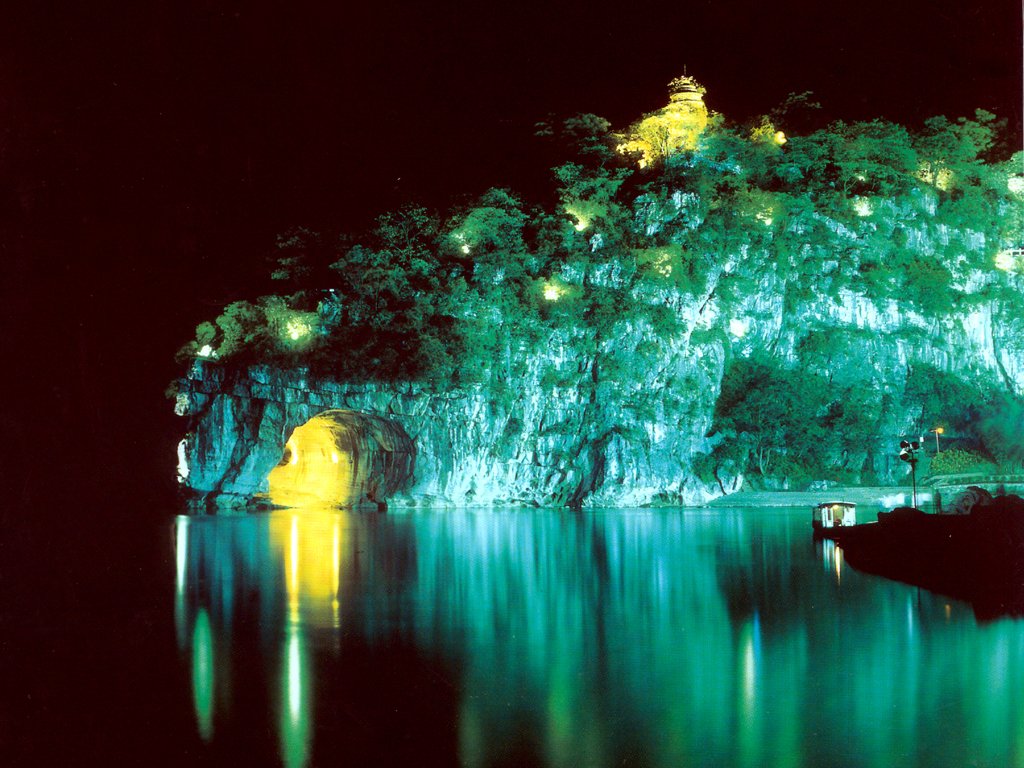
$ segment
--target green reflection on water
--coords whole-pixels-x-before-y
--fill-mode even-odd
[[[194,630],[192,667],[193,699],[199,733],[206,742],[211,738],[213,731],[214,665],[212,632],[207,611],[201,609],[196,619]]]
[[[978,626],[968,606],[851,570],[830,542],[812,544],[804,510],[783,514],[755,510],[681,511],[622,510],[594,513],[448,510],[379,515],[332,512],[190,519],[174,599],[181,628],[195,620],[195,658],[203,616],[221,655],[239,654],[241,627],[254,622],[261,628],[257,664],[280,673],[280,696],[264,695],[278,723],[280,756],[287,765],[306,765],[321,746],[327,763],[359,736],[331,713],[364,711],[358,694],[330,682],[348,673],[345,648],[358,648],[388,661],[397,640],[416,647],[428,679],[449,681],[459,700],[451,712],[439,705],[425,731],[452,730],[441,761],[480,767],[508,761],[555,766],[620,764],[734,766],[1024,766],[1024,628],[1009,619]],[[406,704],[406,690],[382,673],[380,682],[398,710]],[[198,713],[200,678],[193,674]]]
[[[311,713],[309,690],[308,654],[300,626],[292,624],[288,627],[284,643],[283,655],[285,662],[282,666],[282,704],[280,708],[280,733],[281,755],[284,764],[289,768],[295,768],[305,765],[309,756],[310,727]]]

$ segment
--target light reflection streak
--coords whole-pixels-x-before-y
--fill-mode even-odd
[[[299,582],[298,578],[299,566],[299,544],[298,527],[299,519],[297,514],[292,515],[288,543],[288,556],[286,562],[288,594],[289,620],[294,623],[298,621],[299,615]]]
[[[284,642],[283,686],[282,697],[286,705],[282,707],[280,719],[280,750],[282,761],[287,768],[300,768],[308,763],[311,744],[312,716],[308,686],[308,665],[306,648],[301,626],[289,623]]]
[[[176,593],[181,595],[185,588],[187,557],[188,533],[188,518],[185,516],[177,516],[175,524],[176,576]]]
[[[214,670],[214,647],[209,615],[205,609],[200,609],[196,619],[193,638],[193,663],[192,667],[193,679],[193,700],[199,734],[204,741],[209,741],[213,734]]]

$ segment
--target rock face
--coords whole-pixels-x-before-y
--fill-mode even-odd
[[[389,504],[517,504],[543,506],[674,504],[699,504],[721,494],[721,488],[695,480],[690,467],[693,456],[705,448],[723,365],[722,349],[680,350],[678,358],[667,360],[661,382],[609,380],[569,359],[560,347],[548,347],[552,365],[573,370],[573,381],[563,387],[540,382],[543,365],[533,365],[513,392],[498,394],[482,385],[453,392],[433,392],[418,384],[348,384],[313,378],[304,370],[281,370],[260,366],[230,374],[216,364],[196,363],[180,385],[176,411],[189,419],[179,470],[184,485],[200,498],[225,503],[244,503],[271,490],[275,466],[289,467],[288,444],[300,427],[342,409],[356,420],[383,426],[382,433],[407,436],[414,449],[401,454],[413,477],[370,489],[388,496]],[[377,457],[387,454],[372,446],[377,439],[355,427],[349,438]]]
[[[907,223],[906,235],[922,253],[974,252],[993,247],[980,232],[951,232],[929,222],[929,200],[922,198],[916,208],[898,209],[882,200],[863,233],[815,213],[793,223],[834,233],[828,243],[786,249],[774,244],[770,228],[729,257],[719,255],[699,296],[674,287],[629,286],[617,271],[616,255],[594,244],[589,283],[566,267],[559,276],[564,285],[622,288],[631,302],[657,308],[678,320],[669,332],[638,316],[619,319],[605,339],[578,329],[555,329],[528,344],[509,333],[505,350],[473,383],[436,391],[422,382],[347,383],[311,376],[307,370],[254,366],[243,370],[199,360],[179,383],[177,411],[188,420],[179,471],[183,484],[199,498],[242,503],[271,490],[269,478],[297,429],[332,408],[351,413],[349,436],[368,463],[347,481],[358,498],[387,493],[390,503],[470,505],[507,503],[546,506],[696,505],[738,489],[744,478],[694,464],[725,438],[709,434],[728,359],[760,354],[829,379],[840,370],[856,390],[877,403],[876,435],[835,461],[886,484],[903,479],[908,469],[895,456],[893,439],[916,432],[922,412],[899,405],[913,369],[921,367],[954,375],[982,390],[1024,394],[1024,323],[1019,314],[1019,298],[1009,304],[998,296],[1024,295],[1024,277],[969,269],[953,273],[964,306],[923,310],[920,303],[900,304],[888,294],[870,292],[856,276],[865,231]],[[635,229],[652,236],[672,224],[682,233],[700,224],[700,200],[686,192],[637,199]],[[392,477],[383,468],[386,456],[401,456],[402,469]],[[494,326],[507,328],[516,322],[495,310]],[[383,444],[407,438],[410,444],[393,454]]]

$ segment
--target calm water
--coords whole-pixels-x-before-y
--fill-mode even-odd
[[[4,706],[0,713],[1,765],[23,765],[680,766],[1024,766],[1024,622],[1006,619],[979,624],[970,606],[852,570],[830,544],[812,543],[807,510],[717,509],[713,511],[625,510],[577,514],[553,511],[282,512],[270,515],[169,517],[91,531],[41,519],[38,530],[68,530],[64,543],[18,542],[25,552],[54,548],[55,556],[28,559],[11,573],[24,588],[3,615]]]
[[[237,765],[245,757],[297,766],[327,764],[618,766],[1024,766],[1024,622],[1003,620],[978,625],[970,606],[851,570],[830,543],[812,544],[806,510],[732,510],[703,511],[619,510],[584,514],[526,511],[431,511],[379,514],[309,512],[237,517],[178,517],[174,523],[175,572],[167,583],[166,608],[174,614],[178,705],[190,709],[196,758]]]

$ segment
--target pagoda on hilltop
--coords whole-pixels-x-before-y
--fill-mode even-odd
[[[692,77],[685,74],[672,80],[668,85],[669,103],[657,111],[649,114],[633,125],[623,134],[617,148],[621,153],[636,155],[639,167],[643,168],[664,160],[669,155],[682,151],[696,149],[699,138],[708,125],[709,113],[704,101],[705,88]]]

